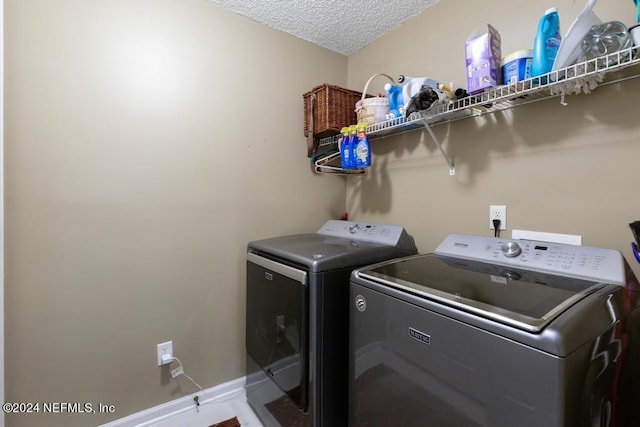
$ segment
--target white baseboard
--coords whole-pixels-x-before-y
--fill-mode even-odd
[[[237,379],[206,389],[201,392],[182,397],[128,416],[102,425],[101,427],[146,427],[163,423],[170,419],[195,410],[195,404],[192,398],[197,394],[199,398],[200,408],[204,409],[207,405],[246,398],[244,388],[245,376]]]

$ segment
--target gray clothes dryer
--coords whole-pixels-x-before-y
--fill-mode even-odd
[[[417,253],[414,241],[401,226],[331,220],[314,233],[284,236],[249,242],[247,257],[246,324],[247,376],[245,385],[247,401],[265,426],[345,426],[348,421],[348,384],[349,278],[353,268]]]
[[[413,256],[361,268],[353,272],[351,281],[350,340],[350,426],[456,427],[475,426],[506,427],[553,427],[640,426],[640,318],[638,281],[619,252],[607,249],[452,234],[433,253]]]

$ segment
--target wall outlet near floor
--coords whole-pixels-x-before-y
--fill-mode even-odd
[[[506,230],[507,217],[506,213],[506,209],[507,209],[506,205],[490,205],[489,210],[489,228],[494,231],[495,227],[493,221],[495,219],[500,220],[499,230]]]
[[[157,358],[158,366],[162,366],[171,363],[173,356],[173,346],[172,341],[168,341],[157,345]]]

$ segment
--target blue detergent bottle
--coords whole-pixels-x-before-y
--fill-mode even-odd
[[[544,16],[540,19],[536,35],[534,41],[533,55],[531,69],[531,76],[533,77],[548,73],[552,70],[553,64],[561,42],[559,19],[557,8],[553,7],[546,10]]]
[[[357,125],[350,125],[348,129],[349,134],[347,150],[349,151],[349,156],[350,160],[348,165],[345,169],[356,169],[356,159],[355,159],[357,139]]]
[[[366,127],[369,123],[363,122],[357,124],[357,138],[354,151],[355,153],[354,159],[356,168],[365,168],[371,166],[371,155],[370,144],[367,137],[366,132]]]
[[[346,169],[350,169],[351,161],[351,157],[349,149],[349,128],[344,126],[341,130],[341,137],[339,143],[340,157],[342,168]]]

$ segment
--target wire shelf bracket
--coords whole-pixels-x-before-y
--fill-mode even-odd
[[[439,150],[442,156],[447,163],[449,167],[449,172],[450,176],[455,175],[455,168],[453,163],[443,148],[439,140],[433,131],[431,126],[425,116],[423,114],[422,120],[425,128],[431,137],[434,143]]]

